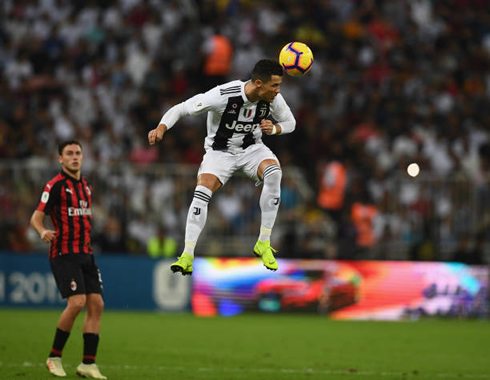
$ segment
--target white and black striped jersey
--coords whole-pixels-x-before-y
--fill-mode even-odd
[[[253,144],[262,144],[262,132],[259,126],[262,119],[270,119],[281,126],[282,134],[291,133],[295,128],[296,121],[290,109],[281,94],[277,95],[271,104],[262,100],[255,102],[248,101],[244,90],[246,82],[237,80],[216,87],[204,93],[198,94],[181,103],[177,104],[166,112],[161,121],[169,130],[182,116],[197,115],[207,112],[207,136],[205,140],[205,149],[221,150],[235,154],[243,152],[246,148]]]

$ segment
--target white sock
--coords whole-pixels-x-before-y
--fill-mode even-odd
[[[268,165],[263,172],[263,187],[259,202],[261,211],[261,226],[259,240],[264,241],[270,240],[271,233],[276,219],[280,202],[280,186],[282,175],[281,168],[277,165]]]
[[[270,241],[270,237],[271,235],[272,229],[262,226],[261,225],[259,239],[261,241]]]
[[[185,236],[185,243],[184,252],[194,257],[194,249],[198,239],[205,225],[207,217],[208,208],[208,204],[212,196],[212,191],[204,186],[198,185],[195,190],[193,199],[189,208],[186,225]]]

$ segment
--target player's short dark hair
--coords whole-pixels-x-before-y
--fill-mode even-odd
[[[69,140],[61,142],[58,147],[58,151],[60,156],[61,156],[64,148],[68,145],[76,144],[77,145],[82,149],[82,145],[81,144],[78,140],[72,139],[73,140]]]
[[[283,68],[277,60],[267,59],[263,59],[258,61],[255,66],[251,74],[252,81],[259,79],[264,82],[268,82],[271,78],[272,75],[283,76]]]

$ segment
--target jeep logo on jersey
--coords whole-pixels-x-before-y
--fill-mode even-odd
[[[227,129],[233,130],[236,132],[241,132],[245,133],[252,132],[258,127],[259,127],[259,123],[253,124],[249,123],[243,124],[244,123],[239,123],[238,124],[236,120],[232,123],[231,127],[227,122],[225,125]]]

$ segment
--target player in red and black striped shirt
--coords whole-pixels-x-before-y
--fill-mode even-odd
[[[59,320],[52,349],[46,363],[49,370],[54,376],[66,377],[61,360],[62,352],[76,318],[86,305],[87,310],[83,326],[84,350],[83,361],[77,368],[77,373],[83,377],[106,379],[100,372],[95,362],[95,358],[99,340],[100,320],[103,311],[102,284],[100,273],[94,259],[90,238],[91,223],[92,187],[81,174],[83,157],[81,144],[75,140],[60,143],[58,159],[61,165],[61,172],[46,184],[39,204],[31,218],[31,224],[45,242],[50,244],[49,256],[51,268],[62,297],[67,299],[67,305]],[[46,215],[50,215],[55,230],[50,230],[45,227],[43,222]]]

